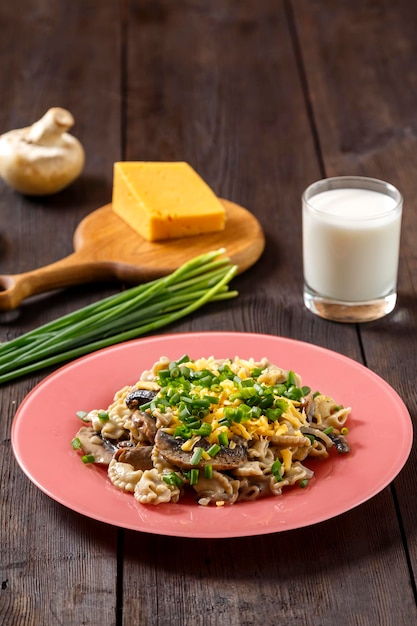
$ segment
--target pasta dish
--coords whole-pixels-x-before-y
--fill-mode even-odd
[[[194,360],[185,355],[175,362],[163,356],[148,370],[143,372],[136,384],[119,389],[110,406],[77,413],[84,423],[72,441],[72,447],[80,452],[83,463],[97,463],[107,466],[108,477],[114,486],[133,495],[138,502],[145,504],[176,502],[187,493],[194,493],[198,504],[220,506],[261,497],[280,495],[285,487],[297,485],[305,488],[315,473],[304,464],[305,459],[325,459],[334,453],[345,454],[349,452],[346,423],[351,410],[338,404],[329,396],[303,385],[300,376],[294,372],[281,369],[266,358],[260,360],[202,358]]]

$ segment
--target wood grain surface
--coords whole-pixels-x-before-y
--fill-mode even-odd
[[[417,53],[417,5],[414,1],[248,0],[131,0],[37,1],[21,0],[19,7],[4,1],[0,7],[0,133],[29,124],[54,105],[69,108],[76,120],[73,132],[85,146],[87,157],[84,173],[70,188],[50,198],[30,199],[0,185],[0,274],[15,275],[56,262],[73,252],[72,235],[81,220],[110,199],[113,162],[121,160],[187,160],[220,196],[250,209],[265,233],[265,249],[258,262],[232,281],[240,296],[229,303],[214,303],[160,332],[227,330],[269,333],[299,339],[337,351],[366,365],[384,378],[403,398],[414,421],[417,410],[415,379],[417,343],[417,219],[415,210],[417,147],[416,67]],[[0,388],[0,441],[1,509],[0,622],[8,626],[72,625],[285,626],[407,626],[417,622],[417,500],[415,496],[417,453],[415,445],[403,471],[393,483],[371,500],[337,518],[303,529],[251,538],[216,540],[168,538],[117,529],[81,516],[51,500],[28,481],[15,463],[10,444],[10,428],[17,407],[46,371]],[[306,186],[321,177],[356,173],[386,179],[399,187],[405,197],[397,308],[390,317],[364,325],[341,325],[316,318],[302,306],[301,195]],[[1,313],[0,340],[5,340],[118,290],[122,285],[95,283],[37,296],[14,311]],[[391,450],[381,450],[389,464]]]

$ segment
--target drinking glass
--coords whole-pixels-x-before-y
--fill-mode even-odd
[[[374,320],[385,316],[395,308],[397,297],[397,281],[403,199],[401,193],[390,183],[376,179],[357,176],[342,176],[317,181],[306,189],[302,197],[303,234],[304,302],[307,308],[320,317],[340,322],[362,322]]]

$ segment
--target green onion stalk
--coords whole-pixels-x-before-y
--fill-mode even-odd
[[[223,256],[224,250],[220,249],[193,258],[167,276],[130,288],[59,318],[0,345],[0,384],[118,343],[130,340],[159,329],[195,311],[207,303],[236,297],[238,292],[229,289],[229,283],[239,268],[230,262],[229,258]]]

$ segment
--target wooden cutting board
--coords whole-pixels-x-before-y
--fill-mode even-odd
[[[15,275],[0,275],[0,310],[13,310],[25,299],[36,294],[72,285],[113,278],[132,284],[136,284],[160,277],[172,272],[185,262],[198,255],[222,248],[233,263],[238,265],[240,273],[246,270],[258,260],[264,249],[265,243],[264,234],[259,223],[251,213],[242,207],[230,201],[221,199],[226,211],[226,228],[221,232],[158,242],[150,242],[144,239],[113,212],[111,203],[88,214],[78,225],[73,238],[74,252],[61,260],[38,269]]]

